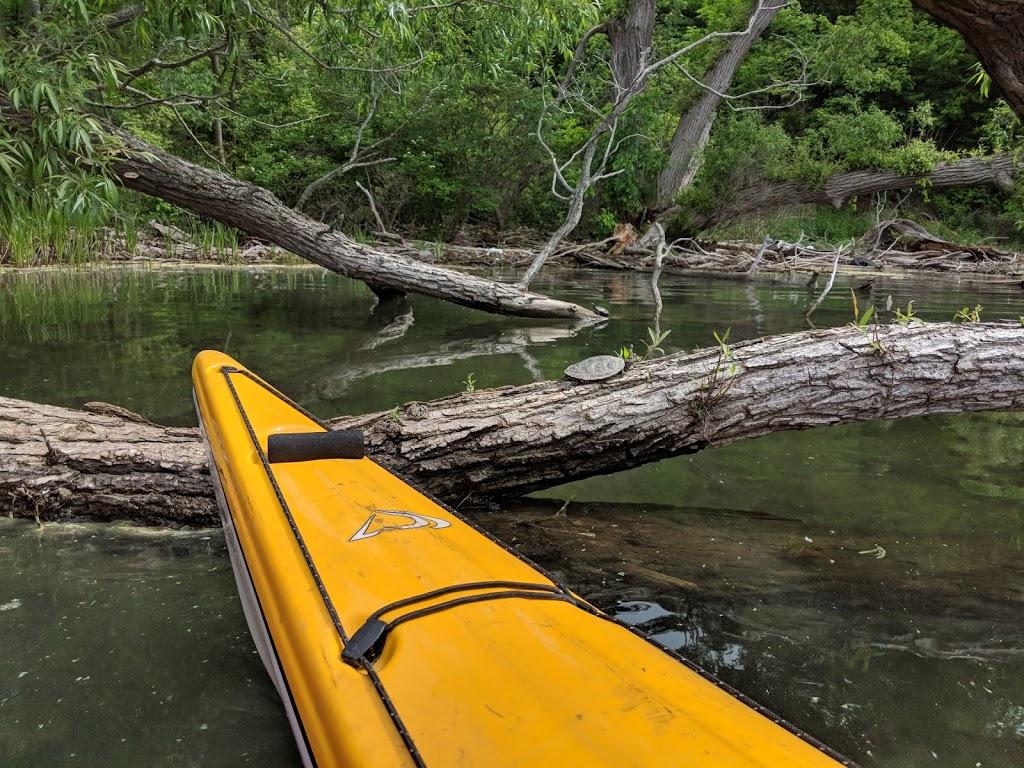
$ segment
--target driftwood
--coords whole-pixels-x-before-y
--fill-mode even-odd
[[[880,233],[872,229],[872,238],[841,254],[839,264],[840,268],[867,267],[882,270],[889,268],[946,273],[1016,274],[1024,262],[1021,254],[984,246],[948,242],[934,236],[912,240],[891,230]],[[799,242],[793,243],[768,237],[768,243],[719,241],[710,243],[689,239],[679,240],[663,259],[664,267],[679,270],[721,273],[820,271],[831,268],[837,250],[816,248]],[[630,253],[617,257],[592,249],[579,249],[570,255],[576,263],[615,269],[653,269],[654,253]],[[882,243],[877,247],[870,247],[876,238]]]
[[[1019,409],[1024,402],[1024,329],[1018,324],[980,324],[831,329],[779,336],[641,362],[606,382],[582,383],[562,380],[462,394],[428,403],[409,403],[397,411],[336,420],[337,427],[365,429],[368,454],[456,505],[470,496],[509,496],[779,431],[936,413]],[[150,523],[208,524],[216,519],[204,452],[195,430],[162,428],[99,404],[84,412],[0,397],[0,493],[12,515],[50,519],[128,519]]]

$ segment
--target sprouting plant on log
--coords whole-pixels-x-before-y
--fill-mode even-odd
[[[854,320],[850,325],[869,340],[872,355],[883,355],[888,351],[879,338],[879,324],[874,305],[869,306],[864,312],[860,313],[855,291],[850,289],[853,305]]]
[[[647,350],[644,357],[649,357],[656,352],[661,356],[665,355],[664,349],[660,346],[671,332],[671,330],[667,330],[663,332],[659,332],[652,328],[648,327],[647,330],[650,341],[640,340],[645,346]]]
[[[465,388],[464,392],[470,393],[474,392],[476,388],[476,382],[474,373],[470,373],[467,377],[463,382]]]
[[[906,310],[902,310],[897,306],[894,311],[895,322],[900,325],[906,327],[913,323],[917,323],[924,324],[924,321],[918,317],[913,309],[913,301],[909,301]]]
[[[646,349],[645,353],[637,353],[634,348],[633,344],[621,347],[616,354],[624,359],[629,363],[642,361],[655,354],[661,356],[665,356],[665,350],[660,346],[671,332],[671,330],[660,332],[648,326],[647,330],[649,341],[641,339],[639,343],[643,344]]]
[[[980,305],[976,305],[973,309],[965,307],[957,311],[953,317],[953,322],[972,323],[976,323],[980,322],[980,317],[983,307]]]
[[[717,331],[712,332],[718,345],[717,357],[708,374],[699,383],[701,387],[689,405],[690,412],[698,422],[702,439],[708,440],[711,425],[713,418],[712,413],[715,407],[720,404],[734,384],[737,367],[733,357],[733,351],[728,342],[731,328],[720,335]]]

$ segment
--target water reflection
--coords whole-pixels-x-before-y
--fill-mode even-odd
[[[491,530],[560,575],[587,598],[864,765],[935,765],[933,751],[944,765],[1019,766],[1024,743],[1016,731],[1012,707],[1024,700],[1024,620],[1019,609],[1022,585],[1019,550],[953,531],[899,540],[885,559],[861,555],[856,542],[871,534],[871,522],[849,521],[840,527],[800,516],[768,516],[739,510],[575,501],[559,516],[559,502],[517,503],[480,519]]]

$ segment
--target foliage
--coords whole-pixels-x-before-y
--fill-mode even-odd
[[[780,125],[769,123],[761,112],[747,112],[727,116],[717,122],[716,130],[707,149],[695,185],[684,193],[683,203],[698,210],[707,211],[728,200],[738,191],[763,179],[784,178],[788,171],[787,160],[793,156],[794,149],[791,138]]]
[[[386,228],[413,236],[449,238],[466,224],[484,224],[498,231],[524,226],[550,231],[562,220],[563,208],[550,191],[550,167],[534,133],[553,84],[560,83],[582,31],[629,8],[628,0],[498,3],[398,3],[368,0],[336,14],[320,2],[146,0],[138,4],[105,0],[43,0],[40,13],[28,19],[8,10],[0,40],[0,258],[21,263],[80,258],[100,244],[100,228],[109,225],[134,236],[136,222],[156,217],[197,233],[211,224],[178,212],[168,203],[122,194],[111,165],[123,148],[107,128],[116,125],[157,147],[224,170],[267,188],[288,205],[295,204],[314,181],[335,174],[308,195],[302,209],[337,228],[366,233],[378,228],[360,184],[372,195]],[[1006,104],[987,89],[987,76],[958,36],[902,0],[827,3],[809,0],[782,10],[737,71],[733,95],[797,77],[805,65],[811,85],[800,102],[786,109],[720,110],[696,180],[680,201],[687,210],[711,212],[746,186],[777,179],[820,185],[835,172],[861,168],[925,174],[938,162],[976,154],[1020,151],[1024,128]],[[679,116],[702,92],[682,71],[667,67],[630,106],[608,162],[609,177],[587,195],[582,224],[583,233],[602,238],[619,222],[643,222]],[[608,40],[596,34],[587,46],[587,65],[576,72],[577,107],[544,122],[544,139],[557,155],[570,156],[609,107]],[[958,232],[1014,238],[1013,223],[1024,220],[1024,198],[988,190],[922,191],[917,201]],[[713,31],[741,29],[751,8],[750,0],[666,0],[658,6],[653,56],[662,56]],[[775,222],[777,236],[837,241],[863,232],[868,215],[862,206]],[[681,57],[679,65],[697,76],[706,71],[726,43],[716,40]],[[741,102],[746,107],[767,107],[778,100],[764,92]]]
[[[895,322],[902,326],[907,327],[914,323],[925,323],[922,319],[918,317],[913,309],[913,301],[909,301],[906,310],[901,310],[898,306],[894,310],[894,314]]]
[[[972,323],[976,323],[980,322],[980,316],[983,308],[981,305],[977,305],[973,308],[965,307],[957,311],[953,317],[953,322]]]
[[[879,356],[887,354],[888,350],[880,339],[878,317],[875,313],[875,306],[871,305],[862,314],[859,310],[856,292],[851,287],[850,292],[852,298],[854,321],[848,324],[868,340],[871,354]]]
[[[639,343],[643,344],[646,350],[642,353],[636,352],[633,344],[621,347],[616,354],[624,359],[628,362],[638,362],[648,358],[656,354],[660,356],[665,356],[665,350],[660,346],[672,331],[670,330],[661,332],[653,328],[647,327],[648,340],[641,339]]]

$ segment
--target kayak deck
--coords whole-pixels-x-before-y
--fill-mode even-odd
[[[196,398],[235,571],[251,631],[285,705],[306,765],[327,766],[761,766],[814,767],[850,764],[756,708],[597,611],[525,559],[366,458],[317,458],[271,463],[267,453],[270,435],[325,432],[325,426],[229,357],[203,351],[192,366]]]

